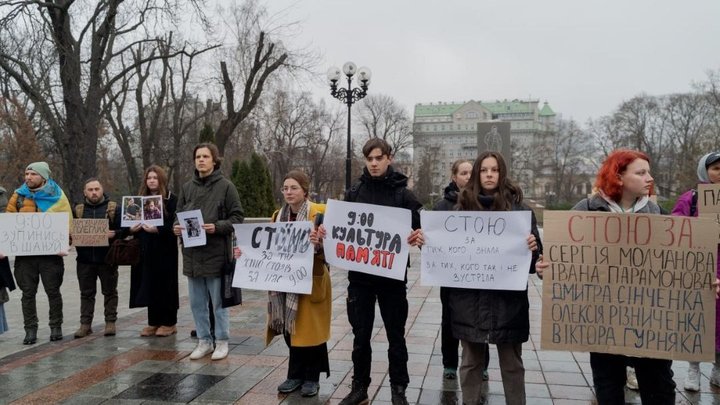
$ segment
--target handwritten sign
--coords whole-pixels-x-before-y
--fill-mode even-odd
[[[698,187],[698,196],[697,205],[699,218],[700,217],[716,224],[716,231],[720,241],[720,184],[700,184]]]
[[[69,248],[69,213],[48,213],[38,212],[36,213],[8,213],[0,214],[0,252],[7,256],[55,255],[61,252],[67,252]]]
[[[406,242],[411,230],[411,211],[406,209],[367,204],[345,202],[332,199],[328,201],[324,222],[327,232],[324,244],[325,257],[329,264],[340,268],[404,281],[410,245]]]
[[[233,287],[286,292],[304,294],[310,294],[312,289],[314,248],[309,239],[309,235],[313,226],[312,222],[306,221],[245,224],[233,224],[237,241],[237,246],[241,249],[242,255],[236,262],[235,274],[233,280]]]
[[[542,313],[541,348],[552,350],[588,351],[687,361],[712,361],[715,355],[715,297],[713,283],[715,279],[717,239],[713,223],[689,217],[574,211],[545,211],[544,256],[552,265],[544,271]]]
[[[77,247],[94,246],[108,246],[109,244],[107,234],[109,227],[108,219],[73,219],[71,232],[73,245]]]
[[[440,286],[485,289],[526,290],[530,263],[532,254],[527,245],[527,240],[531,227],[531,211],[506,211],[500,212],[478,211],[421,211],[421,220],[425,241],[421,255],[421,284],[428,286]]]

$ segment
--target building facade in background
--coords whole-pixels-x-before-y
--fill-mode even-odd
[[[543,137],[554,130],[556,115],[546,101],[541,105],[538,100],[519,100],[490,102],[473,100],[461,103],[445,102],[415,105],[413,127],[413,170],[416,186],[422,189],[419,194],[429,193],[431,199],[440,198],[449,180],[452,163],[459,158],[475,159],[480,151],[500,149],[511,168],[511,176],[519,182],[525,194],[531,198],[544,197],[545,185],[550,179],[543,172],[544,163],[552,159],[551,146],[544,147]]]

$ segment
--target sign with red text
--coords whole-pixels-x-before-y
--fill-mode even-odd
[[[70,222],[68,213],[53,213],[38,212],[34,213],[8,213],[0,214],[0,253],[6,256],[54,255],[62,252],[67,253],[69,249],[69,228]]]
[[[406,240],[412,231],[411,222],[411,212],[407,209],[368,204],[346,202],[330,199],[327,204],[324,223],[327,233],[323,243],[326,260],[330,265],[343,269],[355,271],[398,280],[404,280],[410,247]]]
[[[532,254],[528,247],[527,239],[531,229],[531,211],[421,211],[421,221],[425,241],[421,254],[421,284],[427,286],[441,286],[479,289],[526,290]]]
[[[716,269],[717,236],[713,223],[689,217],[578,211],[546,211],[544,215],[544,258],[552,264],[544,271],[543,288],[541,342],[542,349],[611,353],[643,357],[693,361],[712,361],[715,355],[715,294],[713,285]]]
[[[234,224],[236,239],[236,245],[241,249],[241,256],[237,259],[232,286],[238,288],[246,288],[258,290],[278,291],[301,294],[310,294],[312,289],[314,247],[308,238],[313,226],[312,222],[306,221],[290,222],[261,223],[249,224]]]

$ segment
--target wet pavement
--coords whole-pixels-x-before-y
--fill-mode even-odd
[[[171,403],[214,404],[336,404],[349,392],[352,373],[351,353],[352,337],[345,310],[347,278],[345,271],[333,270],[333,307],[332,340],[328,343],[331,372],[330,378],[321,375],[319,396],[304,399],[297,391],[289,395],[279,395],[276,388],[286,377],[288,348],[278,337],[266,348],[263,341],[266,306],[266,293],[244,289],[244,305],[231,309],[230,354],[225,360],[211,361],[210,356],[191,362],[189,355],[197,341],[189,336],[193,325],[187,297],[186,277],[180,275],[181,307],[178,316],[178,334],[168,337],[140,337],[139,333],[146,324],[145,309],[128,309],[129,267],[120,267],[120,303],[117,336],[103,337],[102,298],[98,292],[92,336],[75,340],[72,335],[79,324],[79,293],[75,268],[75,255],[65,258],[66,270],[62,289],[64,301],[64,340],[50,343],[47,322],[47,299],[41,287],[38,293],[38,310],[40,321],[37,344],[29,346],[21,345],[24,334],[20,309],[20,291],[14,291],[5,307],[11,330],[0,336],[0,404],[148,404]],[[419,250],[412,253],[413,266],[408,275],[408,296],[410,312],[406,328],[410,381],[407,393],[410,404],[462,404],[458,380],[443,380],[439,329],[441,314],[439,288],[419,285]],[[523,347],[528,404],[586,404],[594,402],[588,353],[540,351],[540,294],[543,282],[531,275],[529,291],[531,307],[531,339]],[[373,404],[390,404],[387,353],[388,344],[378,312],[373,337],[372,383],[369,392]],[[673,366],[678,387],[677,404],[720,404],[720,390],[709,386],[710,363],[702,363],[701,392],[692,394],[682,390],[688,363],[676,361]],[[489,405],[505,403],[496,353],[491,346],[490,379],[486,387]],[[626,389],[626,402],[640,403],[638,394]]]

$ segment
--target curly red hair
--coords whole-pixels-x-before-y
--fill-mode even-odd
[[[624,173],[629,165],[637,159],[641,159],[650,162],[649,157],[644,153],[639,151],[627,149],[617,149],[609,154],[600,168],[595,181],[595,188],[602,191],[605,195],[609,197],[614,201],[620,201],[623,191],[623,187],[618,176]],[[652,187],[649,194],[655,194]]]

